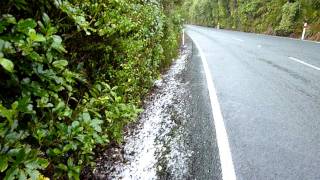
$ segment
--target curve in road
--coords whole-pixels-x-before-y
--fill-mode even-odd
[[[320,44],[311,42],[246,33],[194,26],[186,26],[187,34],[198,44],[206,59],[212,76],[219,101],[229,143],[233,162],[237,179],[300,179],[320,179],[320,99],[320,55]]]

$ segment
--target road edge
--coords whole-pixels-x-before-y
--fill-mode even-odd
[[[199,45],[187,32],[192,41],[195,45],[199,52],[205,73],[210,100],[213,118],[216,131],[216,134],[219,152],[221,166],[222,174],[222,179],[225,180],[236,180],[236,176],[231,153],[227,134],[221,110],[216,91],[208,64],[203,52]]]

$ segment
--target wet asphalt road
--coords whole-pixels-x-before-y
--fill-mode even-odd
[[[193,26],[186,26],[187,32],[199,45],[207,59],[208,63],[218,95],[230,144],[231,152],[237,178],[246,180],[257,179],[285,179],[296,180],[305,179],[312,180],[320,179],[320,71],[292,59],[296,59],[320,68],[320,44],[283,38],[245,33]]]

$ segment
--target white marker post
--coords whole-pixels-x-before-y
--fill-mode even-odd
[[[304,40],[307,26],[307,23],[304,23],[303,32],[302,33],[301,40]]]
[[[183,28],[182,35],[182,44],[184,47],[185,43],[185,30]]]

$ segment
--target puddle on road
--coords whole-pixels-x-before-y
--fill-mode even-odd
[[[176,60],[168,72],[159,80],[155,82],[155,90],[147,99],[145,103],[145,111],[140,116],[137,124],[133,129],[129,129],[124,138],[124,144],[122,149],[123,156],[120,161],[108,163],[108,166],[112,165],[112,168],[104,166],[104,168],[97,168],[95,174],[108,174],[102,178],[111,179],[180,179],[188,177],[188,167],[189,159],[193,152],[187,148],[186,142],[184,138],[187,137],[187,133],[183,125],[188,117],[184,103],[187,95],[187,82],[184,82],[183,75],[190,51],[185,49],[181,54],[180,58]],[[109,168],[108,172],[105,170]]]

